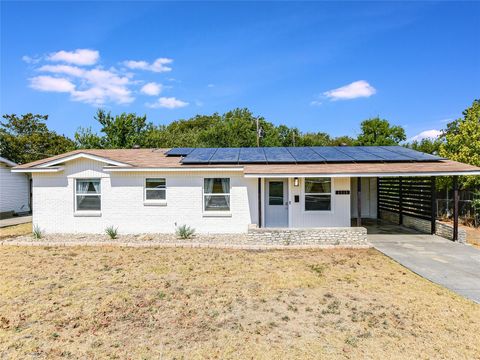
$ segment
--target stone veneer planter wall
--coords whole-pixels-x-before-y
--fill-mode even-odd
[[[407,227],[426,233],[431,233],[431,222],[427,220],[417,218],[405,215],[403,215],[403,226]],[[436,235],[443,237],[450,240],[453,240],[453,226],[451,225],[436,221]],[[394,223],[398,223],[399,219],[399,215],[395,213],[383,210],[380,210],[380,218]],[[458,228],[458,242],[465,243],[467,234],[464,229]]]
[[[345,245],[349,246],[368,245],[366,228],[362,227],[323,227],[321,228],[250,228],[247,236],[249,242],[257,244],[274,245]]]

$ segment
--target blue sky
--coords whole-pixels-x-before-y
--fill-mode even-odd
[[[245,107],[277,124],[283,123],[307,131],[324,131],[336,136],[357,134],[361,120],[378,115],[405,127],[409,138],[424,131],[441,129],[450,120],[455,118],[480,95],[480,50],[478,46],[480,19],[480,3],[469,2],[316,2],[176,2],[5,2],[1,1],[1,113],[32,113],[49,114],[48,126],[71,137],[79,126],[92,126],[98,130],[93,118],[96,108],[103,107],[115,113],[128,112],[145,113],[150,121],[161,124],[199,114],[221,113],[236,107]]]

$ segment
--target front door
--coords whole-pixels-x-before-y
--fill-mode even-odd
[[[266,180],[265,218],[265,227],[288,227],[288,203],[287,180],[285,179]]]

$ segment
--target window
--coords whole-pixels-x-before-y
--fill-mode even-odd
[[[230,178],[204,178],[204,211],[230,211]]]
[[[305,178],[305,211],[331,211],[331,178]]]
[[[283,181],[269,181],[268,186],[269,184],[269,205],[283,205],[284,201],[283,197],[284,197]]]
[[[101,211],[101,186],[100,179],[76,179],[76,194],[75,192],[76,211]]]
[[[147,178],[145,182],[145,200],[150,201],[166,201],[166,178]]]

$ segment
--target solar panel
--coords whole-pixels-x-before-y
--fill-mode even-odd
[[[186,164],[203,163],[209,163],[210,158],[212,157],[217,150],[217,148],[196,148],[184,158],[182,159],[182,163]]]
[[[210,159],[210,163],[237,163],[239,158],[240,148],[219,148]]]
[[[348,146],[344,146],[340,147],[337,147],[338,150],[346,154],[351,157],[355,161],[381,161],[385,160],[380,157],[362,150],[360,147]]]
[[[349,156],[342,152],[338,151],[338,149],[334,147],[311,147],[311,149],[324,158],[326,162],[352,162],[353,158]]]
[[[295,160],[288,150],[284,147],[266,147],[268,148],[264,148],[265,155],[268,163],[295,163]]]
[[[424,153],[400,146],[384,146],[382,148],[387,149],[393,152],[411,157],[414,161],[435,161],[442,160],[443,158],[433,155]]]
[[[292,157],[293,156],[297,163],[310,162],[314,162],[319,163],[325,161],[325,159],[317,153],[310,148],[308,147],[290,147],[286,149],[291,153]]]
[[[244,163],[265,163],[266,161],[265,153],[263,148],[241,148],[240,151],[239,158],[239,162]]]
[[[362,150],[382,158],[385,161],[410,161],[415,160],[410,156],[405,155],[407,154],[403,154],[392,151],[388,148],[383,148],[379,146],[364,146],[366,147],[362,147]]]
[[[183,147],[185,148],[173,148],[166,152],[165,154],[168,156],[185,156],[191,153],[194,149],[195,148],[189,148]]]

